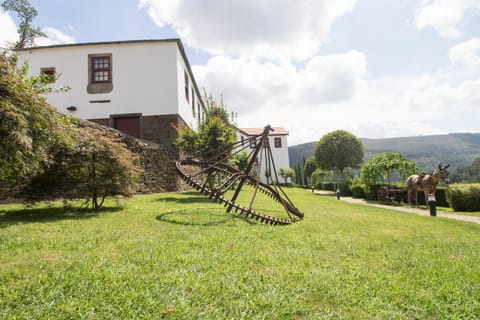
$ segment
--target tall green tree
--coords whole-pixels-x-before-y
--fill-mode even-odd
[[[302,185],[302,174],[299,161],[295,164],[294,171],[295,183],[298,185]]]
[[[18,28],[19,40],[15,45],[15,49],[20,49],[30,47],[34,45],[34,39],[41,36],[46,37],[45,33],[42,32],[40,28],[35,26],[32,24],[34,19],[38,14],[37,10],[30,4],[28,0],[4,0],[1,5],[5,11],[12,11],[16,13],[20,21]]]
[[[72,142],[71,129],[72,125],[65,116],[60,115],[57,110],[46,102],[45,98],[38,94],[39,88],[28,79],[24,70],[17,68],[14,58],[4,52],[0,54],[0,183],[7,185],[17,185],[24,180],[40,172],[52,162],[51,150],[52,146],[58,143],[67,143]]]
[[[288,184],[289,179],[291,179],[294,177],[295,173],[293,169],[289,168],[280,168],[279,170],[279,174],[284,180],[286,185],[287,184]]]
[[[329,170],[335,171],[343,174],[345,168],[349,167],[354,169],[359,168],[363,161],[364,149],[362,142],[355,135],[343,130],[337,130],[325,135],[319,140],[315,146],[314,153],[318,168],[328,171]]]
[[[307,184],[311,183],[312,174],[317,168],[315,157],[314,158],[313,156],[306,159],[303,170],[305,177],[306,177],[305,182]]]
[[[394,152],[384,152],[375,156],[361,168],[361,179],[365,184],[370,185],[380,182],[391,184],[394,175],[399,179],[405,180],[410,175],[417,173],[421,170],[414,161],[404,158],[401,154]]]
[[[222,99],[219,103],[213,99],[212,95],[205,95],[204,99],[206,107],[205,107],[203,120],[199,123],[197,132],[188,127],[178,128],[179,135],[177,142],[178,147],[187,155],[199,157],[204,160],[209,160],[216,157],[226,157],[233,149],[233,144],[236,140],[236,129],[230,122],[228,113]]]

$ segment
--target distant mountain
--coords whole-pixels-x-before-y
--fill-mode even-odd
[[[451,164],[452,172],[459,166],[467,166],[471,164],[474,159],[480,155],[480,133],[451,133],[453,134],[407,137],[397,138],[371,139],[361,138],[365,151],[364,162],[368,162],[374,155],[384,152],[397,152],[406,158],[413,160],[426,171],[431,171],[440,163],[446,164],[447,163]],[[289,147],[289,154],[290,166],[294,167],[297,162],[301,163],[303,155],[307,158],[313,155],[313,151],[316,143],[316,141]]]

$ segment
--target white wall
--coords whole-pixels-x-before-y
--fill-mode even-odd
[[[194,124],[191,109],[185,107],[186,102],[184,94],[184,81],[183,72],[187,68],[176,41],[141,41],[137,42],[126,42],[46,47],[19,52],[19,65],[28,59],[30,75],[38,75],[41,68],[50,67],[55,67],[56,74],[61,76],[53,86],[57,87],[66,86],[71,88],[68,92],[51,93],[47,95],[48,102],[58,108],[60,112],[87,119],[100,118],[108,118],[111,114],[138,113],[145,115],[180,114],[186,122]],[[112,54],[112,77],[113,89],[110,93],[94,94],[87,94],[89,54]],[[68,112],[66,108],[73,105],[78,108],[76,112]],[[92,101],[109,100],[109,103],[92,103]]]
[[[278,174],[281,168],[290,168],[289,161],[288,144],[286,135],[269,135],[268,137],[273,159],[277,173],[278,178],[280,183],[284,182],[283,178]],[[246,146],[250,144],[250,136],[244,135],[246,134],[239,133],[238,137],[239,141],[243,137]],[[263,162],[260,171],[260,177],[263,182],[267,182],[265,175],[265,162]],[[281,138],[282,145],[281,148],[275,148],[274,139],[277,137]],[[253,149],[248,147],[246,150],[248,153]]]

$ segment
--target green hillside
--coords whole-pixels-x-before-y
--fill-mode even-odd
[[[454,133],[446,135],[437,135],[395,138],[375,139],[360,138],[365,148],[365,162],[367,162],[375,155],[382,152],[398,152],[407,158],[416,161],[423,168],[427,171],[431,171],[438,163],[450,163],[453,171],[459,166],[465,166],[470,165],[475,158],[480,155],[480,133]],[[289,147],[289,160],[292,167],[298,162],[302,162],[302,155],[306,158],[312,156],[316,141]]]

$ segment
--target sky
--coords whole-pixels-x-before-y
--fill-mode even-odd
[[[223,99],[228,111],[237,114],[235,121],[239,127],[281,126],[289,131],[289,144],[294,145],[318,140],[325,134],[338,129],[346,130],[361,138],[383,138],[466,132],[480,132],[480,0],[201,0],[29,0],[39,13],[33,23],[44,31],[49,37],[35,40],[37,45],[147,39],[181,38],[197,83],[218,100]],[[0,10],[0,45],[17,40],[15,13]]]

